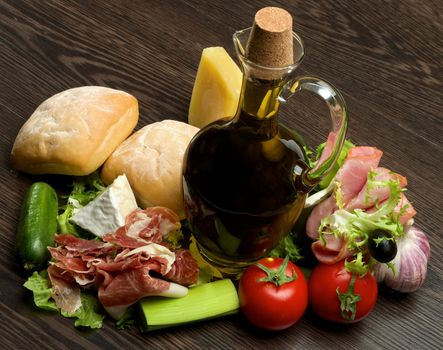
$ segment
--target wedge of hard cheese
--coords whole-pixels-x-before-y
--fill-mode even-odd
[[[223,47],[210,47],[203,50],[195,81],[191,99],[188,117],[189,124],[201,128],[214,121],[222,118],[233,117],[237,109],[240,93],[242,81],[242,73],[236,64]]]

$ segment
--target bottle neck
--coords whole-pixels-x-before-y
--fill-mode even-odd
[[[238,107],[234,122],[252,129],[251,132],[271,138],[277,134],[278,130],[278,123],[277,118],[279,106],[279,96],[284,84],[284,79],[272,80],[266,80],[256,79],[245,74],[243,78],[242,88]]]

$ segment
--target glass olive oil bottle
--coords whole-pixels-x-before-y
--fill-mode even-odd
[[[250,41],[251,28],[234,33],[234,42],[243,72],[243,82],[238,109],[233,119],[217,121],[200,130],[190,143],[184,158],[183,177],[185,212],[200,253],[210,264],[229,277],[236,276],[243,268],[269,253],[290,230],[301,213],[308,191],[333,164],[338,150],[338,156],[346,125],[340,105],[334,98],[328,104],[337,110],[336,132],[341,132],[337,138],[341,142],[334,144],[334,152],[325,164],[311,172],[307,164],[301,137],[277,121],[280,103],[301,88],[325,95],[324,91],[317,92],[321,88],[332,93],[330,86],[319,80],[311,78],[293,80],[293,73],[303,57],[303,46],[300,38],[290,30],[291,50],[291,63],[280,67],[265,67],[249,60],[244,49]]]

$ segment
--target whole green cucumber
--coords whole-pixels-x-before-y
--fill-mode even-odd
[[[50,256],[47,246],[54,246],[54,238],[57,228],[58,201],[56,192],[49,184],[42,182],[36,182],[30,187],[26,193],[19,220],[16,241],[17,254],[25,269],[34,270],[45,268]]]

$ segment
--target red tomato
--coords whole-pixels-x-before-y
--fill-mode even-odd
[[[357,298],[355,301],[355,314],[352,320],[352,311],[342,313],[340,308],[341,303],[338,292],[342,295],[349,290],[351,279],[353,274],[347,271],[344,265],[344,260],[334,264],[319,264],[313,270],[309,280],[309,303],[314,312],[324,319],[342,323],[349,323],[356,322],[368,315],[375,305],[378,293],[378,288],[376,279],[369,273],[361,277],[357,274],[354,274],[355,278],[353,295]]]
[[[241,310],[247,319],[254,325],[267,330],[281,330],[289,327],[298,321],[302,317],[307,307],[308,299],[307,292],[308,294],[307,282],[302,272],[296,265],[289,261],[279,258],[264,258],[257,262],[269,270],[267,271],[256,265],[249,266],[244,272],[239,281],[239,297]],[[284,282],[285,278],[290,281]],[[280,280],[282,284],[277,281]]]

